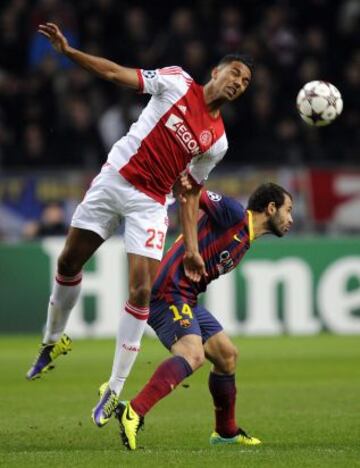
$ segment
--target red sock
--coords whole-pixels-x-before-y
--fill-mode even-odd
[[[212,395],[215,408],[215,417],[216,425],[215,429],[218,434],[223,437],[232,437],[236,435],[238,428],[235,419],[236,388],[235,383],[235,375],[221,375],[210,372],[209,379],[209,389]]]
[[[149,381],[131,402],[133,408],[139,415],[143,416],[161,399],[167,395],[183,380],[192,373],[192,369],[186,359],[180,356],[175,356],[164,361],[156,370]]]

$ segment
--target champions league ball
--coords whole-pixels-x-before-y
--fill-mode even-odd
[[[340,92],[335,86],[328,82],[316,80],[306,83],[297,95],[297,109],[302,119],[308,124],[314,126],[326,126],[332,122],[341,114],[343,107],[343,101]]]

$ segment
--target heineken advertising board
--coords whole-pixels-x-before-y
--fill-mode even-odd
[[[243,260],[235,270],[213,282],[200,300],[220,321],[228,333],[252,335],[301,334],[315,334],[325,330],[341,334],[360,334],[360,238],[318,238],[261,239],[255,242]],[[61,238],[49,238],[37,243],[0,245],[0,294],[1,300],[0,333],[40,333],[46,319],[46,308],[56,265],[56,260],[65,240]],[[105,243],[86,266],[83,277],[81,298],[71,314],[67,330],[72,337],[98,337],[115,336],[119,312],[127,297],[127,266],[123,243],[120,238],[113,238]]]

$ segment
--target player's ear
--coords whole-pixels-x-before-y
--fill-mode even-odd
[[[218,75],[219,71],[219,67],[214,67],[211,71],[211,77],[212,79],[216,79]]]
[[[275,202],[272,201],[271,203],[270,201],[266,208],[266,214],[270,216],[274,215],[277,210],[275,203]]]

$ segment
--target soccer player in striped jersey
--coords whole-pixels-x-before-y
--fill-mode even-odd
[[[103,167],[74,213],[64,248],[58,260],[58,267],[49,303],[46,328],[39,354],[26,376],[31,381],[53,367],[53,360],[71,349],[71,340],[63,334],[70,314],[80,294],[83,265],[113,233],[119,224],[125,220],[125,232],[124,236],[129,268],[129,298],[120,313],[114,360],[109,383],[92,413],[94,423],[101,428],[108,422],[118,402],[121,390],[139,351],[141,339],[149,313],[151,289],[162,256],[168,223],[167,210],[173,185],[182,172],[187,170],[195,188],[181,209],[182,230],[186,247],[182,260],[187,277],[198,282],[205,273],[205,264],[199,252],[196,232],[199,194],[201,186],[217,163],[223,158],[228,146],[220,110],[224,103],[233,101],[244,93],[251,80],[252,64],[248,57],[236,54],[225,56],[212,71],[210,81],[203,86],[198,84],[182,68],[174,66],[151,70],[134,69],[125,67],[100,57],[96,57],[71,47],[56,24],[47,23],[39,26],[39,32],[50,40],[55,50],[99,77],[152,96],[136,123],[131,126],[127,134],[114,144]]]
[[[182,236],[174,243],[163,259],[153,287],[150,306],[149,324],[154,330],[162,343],[174,356],[166,360],[156,369],[149,381],[131,401],[120,403],[116,411],[124,444],[130,449],[136,449],[136,436],[145,416],[156,403],[167,395],[181,382],[200,367],[206,358],[214,365],[209,376],[209,388],[215,407],[215,430],[210,437],[210,444],[215,445],[233,444],[258,445],[260,440],[250,436],[237,425],[235,415],[236,390],[235,377],[237,350],[229,338],[224,332],[222,326],[208,310],[197,302],[198,295],[206,290],[208,284],[212,281],[234,269],[252,245],[254,240],[265,234],[272,234],[281,237],[287,233],[293,223],[292,214],[292,196],[284,188],[272,183],[267,183],[258,187],[250,197],[247,210],[235,200],[210,191],[203,191],[200,200],[200,207],[204,212],[198,223],[198,236],[200,252],[205,262],[207,274],[198,282],[191,281],[185,274],[181,261],[185,248]]]

